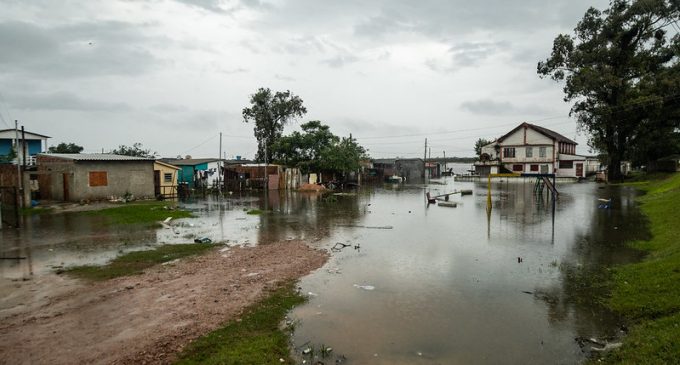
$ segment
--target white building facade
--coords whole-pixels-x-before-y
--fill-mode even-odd
[[[489,144],[482,147],[480,160],[474,164],[476,171],[483,176],[492,173],[508,172],[534,174],[554,174],[559,177],[567,177],[582,178],[586,176],[585,162],[587,158],[576,154],[576,142],[558,133],[542,127],[527,123],[523,123],[508,133]]]

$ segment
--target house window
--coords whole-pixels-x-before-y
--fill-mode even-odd
[[[526,147],[526,157],[531,158],[529,157],[533,157],[533,148],[531,147]]]
[[[515,156],[515,148],[513,147],[509,147],[511,148],[506,147],[505,149],[504,147],[503,153],[504,157],[509,158],[514,158]]]
[[[539,165],[535,164],[531,164],[533,165],[530,165],[530,171],[533,172],[538,172],[539,170]]]
[[[522,172],[524,170],[524,166],[520,164],[515,164],[517,165],[513,165],[513,171],[518,172]]]
[[[172,182],[172,173],[164,173],[164,182],[168,183]]]
[[[546,147],[539,147],[539,157],[544,158],[546,157],[546,149],[547,151]]]
[[[559,161],[559,168],[562,169],[572,169],[573,167],[573,161]]]
[[[92,187],[104,186],[108,186],[107,173],[106,171],[90,171],[89,174],[89,186]]]

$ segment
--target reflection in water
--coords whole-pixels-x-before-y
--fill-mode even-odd
[[[20,230],[3,230],[0,251],[4,257],[19,255],[28,259],[0,261],[1,276],[6,279],[19,278],[50,271],[55,266],[105,262],[121,252],[166,243],[187,243],[200,236],[231,245],[250,245],[299,238],[326,250],[341,242],[326,266],[301,281],[304,292],[315,292],[308,303],[295,309],[291,315],[300,321],[294,336],[295,345],[326,344],[353,363],[391,364],[448,363],[576,363],[585,357],[573,337],[599,337],[616,332],[616,319],[592,301],[598,291],[598,279],[585,286],[583,278],[598,278],[602,267],[636,259],[638,254],[622,245],[625,239],[642,238],[639,222],[644,222],[634,203],[634,191],[625,189],[600,189],[594,184],[563,184],[558,202],[533,193],[533,183],[511,182],[495,183],[489,196],[493,201],[493,210],[487,210],[486,182],[462,183],[446,179],[444,185],[389,185],[363,188],[354,195],[322,195],[310,193],[272,192],[266,197],[246,194],[182,202],[183,206],[193,211],[198,218],[173,221],[171,227],[155,229],[119,227],[96,217],[71,214],[35,216]],[[457,209],[426,205],[425,192],[440,194],[462,189],[474,189],[474,196],[453,196]],[[597,198],[614,197],[613,210],[597,209]],[[249,209],[266,207],[270,210],[259,215],[247,215]]]
[[[629,191],[607,191],[613,196],[619,197],[620,206],[611,211],[597,210],[598,189],[596,184],[563,184],[558,202],[533,193],[533,184],[520,181],[494,184],[492,192],[493,210],[487,211],[486,183],[450,183],[446,186],[432,185],[426,188],[435,194],[474,187],[474,197],[456,197],[458,208],[423,207],[423,188],[395,191],[378,190],[363,204],[371,204],[371,210],[357,220],[360,226],[394,226],[393,230],[367,230],[363,228],[336,227],[325,243],[348,242],[362,246],[361,253],[347,249],[334,253],[326,268],[302,280],[303,291],[316,293],[307,304],[294,310],[293,316],[301,322],[296,328],[295,343],[299,347],[307,343],[332,345],[335,351],[358,363],[398,364],[425,363],[576,363],[585,357],[575,340],[575,336],[598,337],[616,332],[616,318],[591,304],[597,285],[585,290],[569,269],[571,264],[596,268],[637,258],[621,246],[627,235],[610,227],[640,220]],[[365,284],[376,288],[371,291],[360,290]]]

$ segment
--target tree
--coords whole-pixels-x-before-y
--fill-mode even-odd
[[[154,158],[157,156],[157,152],[153,152],[148,149],[143,149],[141,143],[134,143],[132,147],[123,145],[120,145],[118,149],[114,149],[112,152],[113,154],[129,156],[141,157],[150,158]]]
[[[556,81],[564,81],[565,102],[574,102],[570,114],[576,116],[580,128],[588,133],[590,146],[607,153],[610,180],[621,180],[620,163],[627,155],[629,144],[641,135],[640,124],[646,123],[652,128],[658,123],[660,111],[676,106],[678,94],[669,94],[658,76],[677,67],[680,38],[677,34],[668,41],[665,28],[679,18],[680,6],[672,0],[612,0],[609,8],[602,12],[590,7],[576,27],[574,36],[560,34],[555,38],[551,56],[546,60],[538,63],[537,72],[542,77],[549,77]]]
[[[272,160],[283,165],[298,167],[304,172],[315,171],[321,169],[320,160],[321,154],[324,149],[331,146],[339,141],[339,138],[332,133],[327,125],[323,125],[320,121],[311,121],[301,125],[302,133],[296,131],[288,136],[283,136],[271,145],[271,152]]]
[[[56,146],[52,146],[48,148],[48,152],[51,153],[79,153],[83,151],[85,149],[81,146],[77,145],[73,143],[67,143],[64,142],[60,143]]]
[[[481,157],[482,151],[482,147],[492,142],[492,141],[481,138],[479,138],[475,143],[474,149],[477,157]]]
[[[320,156],[320,164],[322,169],[334,171],[342,173],[343,175],[348,172],[358,170],[361,166],[360,164],[361,160],[368,158],[367,151],[361,146],[357,142],[351,135],[348,137],[343,137],[340,141],[329,146],[323,149]]]
[[[271,154],[272,153],[268,151],[266,156],[264,150],[270,150],[272,145],[282,136],[284,126],[292,120],[302,117],[307,111],[303,104],[303,100],[289,91],[272,93],[269,88],[260,88],[256,93],[250,96],[250,102],[251,106],[243,109],[242,114],[245,122],[254,122],[254,134],[258,142],[258,150],[255,159],[258,161],[270,160]]]

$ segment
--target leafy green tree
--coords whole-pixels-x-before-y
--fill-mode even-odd
[[[349,137],[343,137],[340,141],[329,146],[321,151],[320,164],[322,169],[339,172],[344,174],[348,172],[359,170],[361,161],[368,158],[367,152],[364,147],[360,146],[354,138],[350,135]]]
[[[487,140],[483,138],[479,138],[475,143],[474,149],[477,157],[481,157],[482,151],[482,147],[492,142],[491,140]]]
[[[570,113],[577,117],[580,128],[588,133],[590,146],[607,153],[609,177],[613,180],[621,180],[620,163],[627,155],[628,148],[636,136],[641,136],[639,126],[644,121],[652,128],[660,121],[656,116],[661,110],[674,107],[678,94],[668,94],[668,87],[662,87],[658,76],[677,67],[680,38],[677,34],[668,40],[666,28],[679,18],[680,6],[672,0],[612,0],[609,8],[603,11],[590,7],[576,27],[574,36],[560,34],[555,38],[551,56],[546,60],[538,63],[537,72],[542,77],[549,77],[556,81],[564,81],[565,102],[574,102]]]
[[[307,111],[301,98],[293,94],[289,91],[272,93],[269,88],[261,88],[255,94],[250,95],[250,102],[251,106],[243,109],[242,114],[245,122],[254,122],[254,134],[258,142],[258,150],[255,158],[258,161],[271,160],[271,147],[282,135],[285,125],[294,119],[302,117]],[[267,156],[265,156],[265,150],[267,150]]]
[[[271,146],[272,154],[272,160],[283,165],[298,167],[304,172],[314,171],[320,169],[320,157],[323,150],[338,142],[339,138],[332,133],[327,125],[323,125],[320,121],[311,121],[301,125],[302,133],[295,131],[290,135],[281,137]]]
[[[112,152],[113,154],[129,156],[150,158],[154,158],[157,156],[157,152],[153,152],[149,149],[143,149],[142,143],[135,143],[131,146],[120,145],[118,149],[114,149]]]
[[[60,143],[56,146],[52,146],[48,148],[48,152],[51,153],[78,153],[82,152],[84,148],[81,146],[77,145],[73,143],[67,143],[64,142]]]

